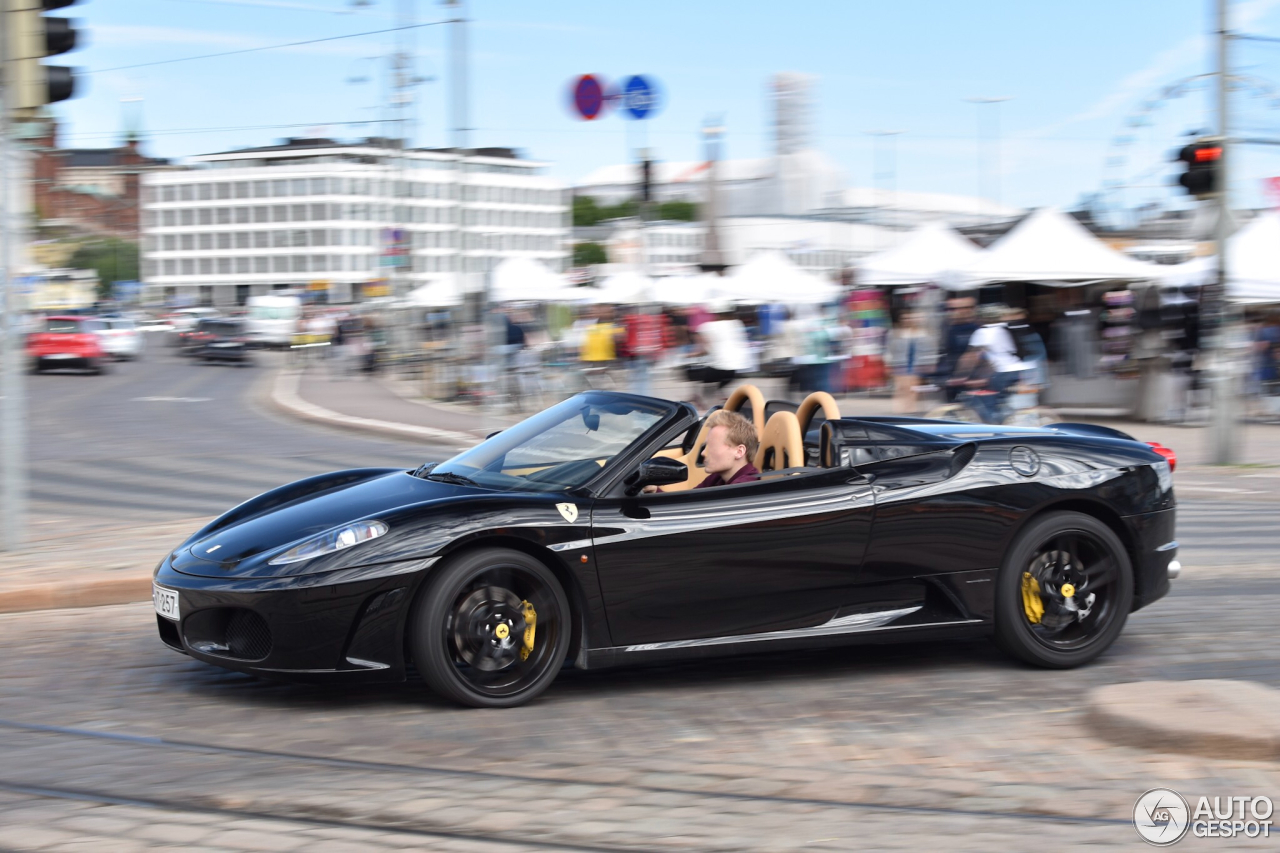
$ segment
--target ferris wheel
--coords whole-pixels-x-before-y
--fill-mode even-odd
[[[1191,76],[1161,88],[1139,101],[1137,107],[1124,117],[1119,129],[1110,141],[1104,163],[1101,187],[1089,200],[1090,211],[1097,222],[1114,227],[1132,226],[1144,211],[1166,207],[1177,192],[1174,176],[1178,168],[1170,155],[1194,136],[1201,135],[1213,110],[1196,108],[1192,101],[1196,95],[1209,97],[1218,75],[1208,73]],[[1265,110],[1280,110],[1280,88],[1267,79],[1250,75],[1232,75],[1230,85],[1232,93],[1237,96],[1233,110],[1247,120]],[[1247,103],[1239,103],[1240,94],[1247,98]]]

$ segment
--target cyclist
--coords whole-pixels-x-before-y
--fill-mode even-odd
[[[949,384],[962,386],[972,391],[969,403],[987,423],[997,423],[1000,419],[999,415],[1009,389],[1019,381],[1024,371],[1035,367],[1020,358],[1018,345],[1006,322],[1011,310],[1006,305],[996,303],[979,307],[979,318],[982,324],[971,336],[967,350],[958,363],[956,372]]]

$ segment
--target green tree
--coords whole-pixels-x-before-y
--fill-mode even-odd
[[[573,258],[573,266],[582,267],[607,263],[608,259],[605,247],[598,243],[592,242],[582,242],[574,245]]]
[[[574,196],[573,201],[573,226],[578,227],[589,227],[597,224],[601,219],[599,206],[593,197],[587,196]]]
[[[624,218],[633,218],[638,216],[639,210],[638,202],[634,199],[627,199],[617,204],[600,208],[600,220],[604,220]]]
[[[139,279],[139,249],[137,244],[116,237],[107,237],[91,242],[82,243],[70,258],[69,266],[76,269],[91,269],[96,271],[99,279],[98,291],[100,297],[106,298],[111,296],[112,283],[116,281],[135,281]]]
[[[694,202],[675,200],[660,203],[657,207],[657,216],[660,220],[693,222],[697,220],[698,216],[697,206]]]

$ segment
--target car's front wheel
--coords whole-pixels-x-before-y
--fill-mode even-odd
[[[1014,541],[998,577],[995,606],[995,640],[1004,651],[1031,664],[1051,668],[1071,668],[1091,661],[1108,648],[1121,633],[1131,607],[1133,595],[1133,574],[1128,552],[1112,528],[1090,515],[1066,511],[1050,513],[1031,522]]]
[[[428,583],[416,603],[411,625],[411,648],[418,671],[433,690],[460,703],[476,707],[514,707],[535,698],[551,684],[564,661],[570,638],[570,613],[567,598],[555,575],[541,562],[520,551],[493,548],[465,553],[451,560]]]

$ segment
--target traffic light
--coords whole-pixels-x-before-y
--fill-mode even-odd
[[[63,54],[77,48],[78,34],[73,21],[66,18],[44,16],[48,11],[73,5],[77,0],[4,0],[8,38],[5,74],[9,91],[6,104],[10,111],[26,111],[73,97],[76,87],[73,71],[70,67],[44,65],[39,61],[45,57]]]
[[[1220,170],[1223,153],[1222,138],[1202,137],[1180,149],[1176,160],[1186,164],[1185,171],[1179,176],[1178,183],[1190,194],[1198,198],[1205,198],[1215,195],[1220,189]]]

